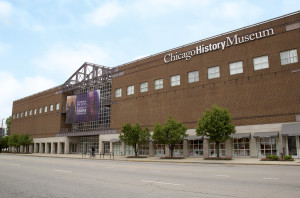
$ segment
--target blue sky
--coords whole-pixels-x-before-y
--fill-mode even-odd
[[[0,118],[6,118],[11,114],[13,101],[46,89],[62,84],[85,62],[89,62],[112,67],[149,55],[212,36],[299,10],[299,0],[232,0],[228,1],[212,0],[121,0],[117,1],[89,0],[0,0],[0,74],[2,93],[0,100]]]

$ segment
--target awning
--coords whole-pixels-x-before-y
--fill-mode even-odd
[[[235,138],[250,138],[251,134],[252,133],[234,133],[236,134],[231,134],[230,137]]]
[[[300,136],[300,123],[295,123],[291,124],[283,124],[282,127],[282,136]]]
[[[260,132],[254,133],[253,137],[255,138],[266,137],[278,137],[279,136],[279,132],[278,131],[275,131],[271,132]]]
[[[202,140],[205,138],[202,136],[189,136],[184,139],[188,140]]]
[[[114,143],[115,142],[121,142],[121,140],[119,139],[113,139],[111,140],[109,141]]]

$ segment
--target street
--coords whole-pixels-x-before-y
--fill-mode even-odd
[[[112,197],[131,197],[135,198],[148,197],[179,197],[252,197],[300,197],[300,166],[260,165],[241,165],[207,164],[162,163],[154,162],[130,162],[107,160],[83,159],[57,158],[7,155],[0,154],[0,198],[15,197],[103,197],[107,198]]]

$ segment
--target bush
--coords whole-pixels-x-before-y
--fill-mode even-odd
[[[204,158],[204,160],[232,160],[232,158],[230,157],[207,157],[209,158]]]
[[[267,154],[266,159],[273,161],[278,161],[279,159],[280,158],[276,155],[268,155]]]
[[[286,161],[293,161],[294,160],[291,155],[287,155],[289,156],[284,156],[283,160]]]

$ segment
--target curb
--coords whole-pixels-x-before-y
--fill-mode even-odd
[[[300,166],[300,162],[297,163],[299,164],[296,164],[297,162],[290,164],[285,163],[285,164],[276,163],[275,164],[273,160],[272,163],[263,163],[259,162],[255,163],[251,162],[215,162],[206,160],[205,162],[203,161],[179,161],[155,160],[150,160],[152,159],[146,160],[134,160],[129,158],[127,159],[123,159],[95,158],[79,157],[57,156],[53,155],[55,156],[47,155],[48,156],[39,155],[27,154],[13,153],[0,153],[3,155],[9,155],[26,156],[39,157],[54,158],[58,158],[77,159],[96,160],[104,160],[133,162],[141,162],[145,163],[149,162],[156,163],[169,163],[188,164],[212,164],[235,165],[270,165],[289,166]]]

